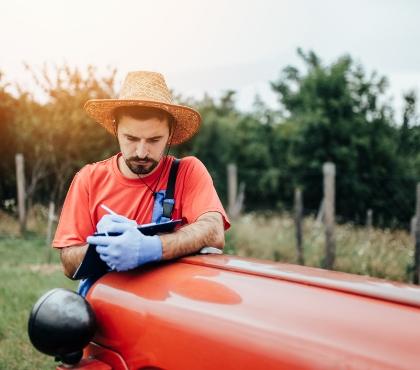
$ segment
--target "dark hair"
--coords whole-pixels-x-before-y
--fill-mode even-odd
[[[115,136],[117,133],[117,129],[119,121],[123,116],[127,116],[135,119],[144,120],[156,118],[160,121],[167,120],[169,127],[170,135],[174,127],[175,119],[171,114],[164,110],[157,108],[152,107],[132,106],[123,106],[115,109],[114,112],[114,124]]]

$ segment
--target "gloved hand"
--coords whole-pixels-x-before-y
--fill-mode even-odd
[[[129,223],[114,223],[107,232],[121,232],[122,234],[118,236],[88,236],[87,243],[96,245],[96,250],[99,254],[101,259],[111,268],[118,271],[126,271],[137,267],[149,262],[161,260],[162,256],[162,245],[161,240],[157,235],[153,236],[146,236]]]
[[[99,233],[107,233],[112,231],[115,223],[126,223],[131,225],[135,227],[137,227],[137,225],[136,221],[129,219],[126,217],[121,215],[107,214],[100,219],[96,226],[98,234]]]

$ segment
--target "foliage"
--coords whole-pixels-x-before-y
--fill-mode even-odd
[[[392,113],[385,96],[388,81],[374,73],[367,75],[361,65],[355,65],[349,56],[341,57],[329,66],[324,66],[318,56],[313,52],[305,53],[299,49],[299,54],[305,63],[306,73],[302,74],[299,70],[291,66],[284,68],[278,81],[272,83],[272,87],[278,94],[284,114],[288,117],[285,124],[295,126],[293,145],[289,147],[289,158],[293,157],[293,162],[289,162],[291,174],[303,187],[306,207],[316,209],[322,196],[322,164],[328,161],[335,163],[337,170],[336,182],[337,192],[337,211],[341,216],[354,220],[363,218],[368,208],[372,208],[376,214],[387,220],[396,219],[408,223],[414,208],[414,184],[419,178],[419,172],[410,172],[405,160],[399,154],[400,131],[405,128],[400,128],[394,123]],[[403,137],[412,137],[408,133]],[[412,106],[415,99],[411,97]]]
[[[248,211],[259,209],[282,210],[291,208],[295,187],[302,187],[306,212],[316,213],[322,198],[322,164],[332,160],[336,165],[337,212],[342,220],[348,219],[363,223],[368,208],[373,209],[376,224],[407,226],[414,210],[415,183],[420,180],[420,122],[417,113],[417,96],[415,90],[404,94],[405,106],[401,122],[395,119],[387,97],[388,80],[375,72],[369,73],[345,54],[327,66],[313,51],[305,52],[299,49],[298,53],[305,67],[299,69],[292,65],[283,68],[277,80],[270,83],[279,100],[279,110],[269,109],[257,95],[251,112],[241,112],[236,108],[234,91],[228,90],[217,100],[205,95],[200,101],[176,95],[175,102],[198,108],[203,119],[200,131],[191,141],[171,149],[176,156],[195,155],[204,162],[212,176],[216,187],[223,201],[227,201],[226,167],[229,162],[238,163],[239,182],[245,183],[245,206]],[[82,70],[65,65],[57,67],[45,67],[39,72],[27,66],[27,73],[31,75],[44,96],[41,100],[21,89],[16,97],[8,93],[8,86],[0,80],[0,122],[1,146],[0,207],[5,208],[5,201],[16,196],[14,166],[14,154],[21,151],[25,156],[29,203],[38,202],[47,203],[51,198],[60,205],[74,173],[86,163],[98,161],[110,156],[118,150],[115,139],[88,117],[82,107],[87,99],[115,97],[115,70],[110,70],[107,76],[100,76],[92,66]]]
[[[0,159],[1,157],[0,166],[0,199],[8,199],[14,196],[15,181],[14,168],[14,155],[16,148],[16,140],[12,132],[13,123],[15,119],[14,115],[16,110],[17,101],[7,91],[8,85],[3,80],[3,75],[0,71],[0,138],[1,142],[0,149]]]
[[[37,194],[45,201],[50,198],[61,203],[71,179],[77,170],[86,163],[100,160],[110,155],[116,150],[116,146],[111,136],[103,130],[97,129],[97,124],[87,117],[83,110],[83,105],[88,99],[112,97],[113,93],[115,70],[107,77],[97,78],[94,68],[90,67],[83,73],[77,68],[72,69],[65,65],[51,70],[46,67],[39,73],[27,67],[37,85],[46,95],[46,103],[40,105],[31,95],[24,93],[19,97],[13,131],[17,141],[17,146],[16,150],[24,154],[29,182],[29,195],[35,194],[35,188],[41,187]]]

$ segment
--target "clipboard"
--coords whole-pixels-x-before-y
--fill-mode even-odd
[[[99,255],[96,251],[96,245],[89,244],[84,258],[74,274],[72,278],[76,280],[83,279],[96,276],[97,277],[102,275],[110,270],[109,266],[105,262],[100,259]],[[165,233],[172,232],[176,226],[182,222],[182,218],[161,223],[154,223],[139,225],[137,229],[145,235],[150,236],[156,235],[158,233]],[[121,233],[108,233],[108,236],[116,236],[121,235]],[[95,233],[94,236],[105,236],[105,233]]]

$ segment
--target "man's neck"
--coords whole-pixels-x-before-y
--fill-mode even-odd
[[[118,168],[123,176],[127,178],[132,179],[143,178],[152,174],[159,168],[162,157],[160,160],[158,164],[150,173],[144,174],[137,174],[131,171],[130,169],[127,165],[122,156],[123,155],[119,155],[117,159],[118,159],[117,162]]]

